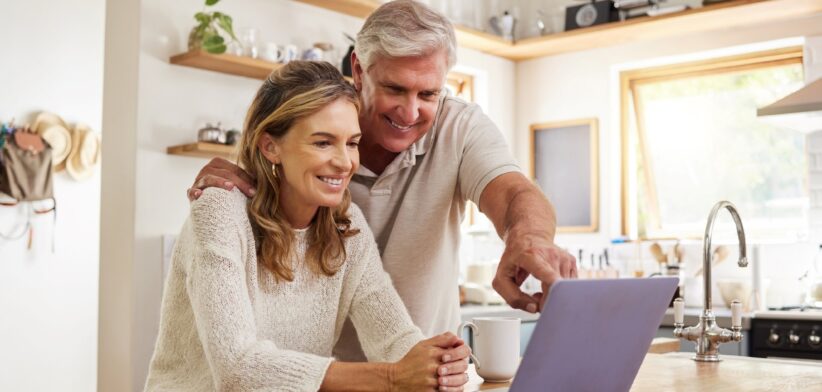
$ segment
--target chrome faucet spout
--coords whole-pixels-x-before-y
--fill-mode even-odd
[[[733,204],[727,201],[720,201],[711,210],[706,228],[703,247],[704,303],[705,307],[696,326],[684,327],[684,302],[680,297],[674,301],[675,319],[673,335],[677,337],[696,342],[696,353],[693,359],[697,361],[708,362],[715,362],[720,361],[718,350],[719,343],[738,342],[742,340],[741,326],[742,312],[742,303],[736,299],[731,303],[732,319],[732,325],[729,331],[718,326],[712,310],[711,293],[711,270],[712,258],[711,245],[714,222],[719,211],[723,208],[727,208],[735,223],[739,241],[739,255],[738,266],[743,267],[747,266],[745,233],[739,215]]]
[[[711,270],[712,258],[711,247],[713,228],[717,214],[722,208],[726,208],[730,213],[735,223],[739,245],[739,258],[738,263],[739,267],[747,267],[746,246],[746,242],[744,230],[740,217],[734,205],[728,201],[721,201],[716,203],[710,213],[706,227],[703,244],[703,268],[704,290],[705,295],[704,300],[705,310],[712,310],[712,304]]]

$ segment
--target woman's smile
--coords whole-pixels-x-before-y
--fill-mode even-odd
[[[358,115],[356,107],[352,102],[341,99],[330,104],[311,115],[296,121],[286,135],[273,142],[280,179],[280,202],[291,223],[297,227],[303,227],[310,222],[319,207],[336,207],[341,203],[351,177],[359,165],[359,156],[358,147],[361,134],[358,124]]]

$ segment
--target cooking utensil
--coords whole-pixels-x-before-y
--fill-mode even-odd
[[[728,249],[725,245],[720,245],[713,251],[711,261],[712,259],[712,267],[717,265],[726,259],[729,253]],[[701,276],[703,272],[703,268],[701,266],[694,276]]]
[[[663,264],[667,263],[667,257],[663,251],[660,245],[656,242],[654,242],[650,247],[650,251],[659,264]]]
[[[220,128],[220,123],[218,122],[216,126],[212,125],[211,123],[207,123],[206,126],[198,130],[198,141],[203,142],[216,143],[221,144],[225,144],[226,138],[225,131]]]
[[[684,251],[683,247],[677,242],[674,246],[673,251],[676,263],[679,264],[683,262],[685,252]]]

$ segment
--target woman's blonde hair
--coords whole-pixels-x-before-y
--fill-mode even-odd
[[[335,67],[326,62],[293,61],[272,72],[260,88],[247,114],[240,149],[238,162],[257,182],[257,191],[248,205],[248,212],[254,231],[257,248],[258,261],[271,271],[277,280],[293,281],[294,277],[293,269],[289,262],[295,238],[294,232],[279,204],[281,172],[274,174],[271,164],[264,156],[258,147],[258,140],[266,133],[276,141],[286,135],[295,122],[319,111],[328,105],[340,99],[350,102],[359,110],[359,104],[356,92]],[[350,205],[350,193],[346,188],[341,204],[335,207],[320,207],[308,231],[309,246],[306,252],[306,262],[316,274],[335,275],[346,258],[344,239],[357,234],[360,230],[352,229],[348,209]]]

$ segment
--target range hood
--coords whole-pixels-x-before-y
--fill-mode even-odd
[[[805,132],[810,132],[822,130],[822,78],[820,78],[789,95],[769,105],[757,110],[757,116],[773,124]]]

